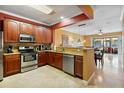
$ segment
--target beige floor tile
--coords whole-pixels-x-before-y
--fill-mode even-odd
[[[84,84],[84,83],[81,79],[73,77],[55,68],[51,67],[47,65],[48,66],[44,66],[34,70],[24,73],[22,73],[15,75],[4,78],[4,80],[0,83],[0,87],[15,88],[52,88],[50,87],[55,88],[74,88],[72,87],[76,88],[85,87]]]

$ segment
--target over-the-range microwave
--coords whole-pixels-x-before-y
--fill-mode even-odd
[[[20,40],[19,38],[20,42],[35,42],[35,39],[33,35],[25,34],[20,34],[20,38],[19,36]]]

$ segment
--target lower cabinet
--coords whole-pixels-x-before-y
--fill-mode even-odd
[[[75,60],[74,65],[74,72],[76,76],[83,78],[83,56],[79,56],[75,55],[75,59],[73,60]]]
[[[43,52],[39,52],[38,55],[38,66],[42,66],[47,64],[51,66],[55,67],[61,70],[62,70],[63,66],[63,54],[61,53],[49,52],[45,52],[45,51]],[[21,70],[21,56],[18,54],[14,54],[12,55],[5,55],[3,56],[4,60],[3,58],[4,61],[3,63],[4,69],[4,76],[7,76],[15,74],[20,72]],[[81,56],[75,55],[74,58],[74,72],[75,76],[82,78],[83,78],[83,56]]]
[[[62,69],[62,54],[60,53],[48,52],[48,56],[47,61],[48,64],[55,67],[59,69]]]
[[[38,54],[38,66],[42,66],[47,64],[46,56],[47,58],[46,52],[41,52],[39,53]]]
[[[21,68],[21,62],[20,55],[16,54],[14,55],[8,55],[4,56],[4,60],[3,64],[4,68],[4,76],[7,76],[15,74],[20,72]]]
[[[62,69],[62,65],[63,61],[62,63],[63,59],[62,61],[63,56],[62,58],[62,53],[55,53],[54,56],[54,61],[55,65],[54,66],[59,69]]]
[[[54,59],[54,52],[47,52],[47,61],[48,65],[55,66]]]

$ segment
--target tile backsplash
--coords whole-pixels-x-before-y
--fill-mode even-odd
[[[51,44],[42,44],[28,43],[4,43],[4,53],[7,53],[7,48],[10,46],[12,46],[12,50],[14,51],[18,51],[19,46],[34,46],[35,50],[50,50],[51,48]]]

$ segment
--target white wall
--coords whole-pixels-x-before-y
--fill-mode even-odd
[[[122,58],[121,58],[123,62],[123,72],[124,70],[124,5],[123,7],[120,20],[122,21]]]

